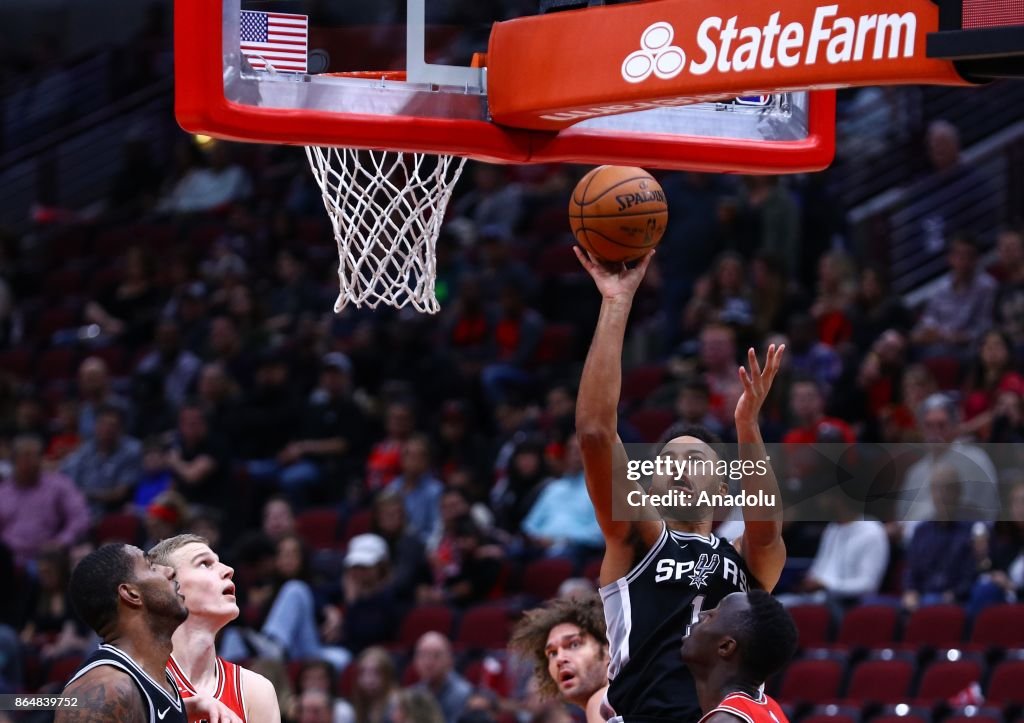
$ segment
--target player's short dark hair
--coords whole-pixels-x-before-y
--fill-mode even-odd
[[[738,636],[741,640],[741,666],[750,677],[759,682],[763,682],[786,666],[797,650],[799,638],[797,629],[791,616],[782,604],[769,593],[762,590],[752,589],[747,594],[749,609],[739,614]]]
[[[69,594],[75,610],[80,618],[102,637],[116,621],[118,609],[118,588],[122,583],[134,581],[133,559],[126,544],[114,543],[101,546],[81,560],[72,572],[69,584]]]
[[[671,426],[662,436],[661,443],[666,444],[677,437],[686,436],[693,437],[703,442],[716,449],[717,453],[721,454],[721,449],[719,448],[722,443],[721,437],[703,425],[684,423],[678,423]]]
[[[555,698],[559,692],[548,671],[548,661],[545,651],[547,640],[551,629],[561,624],[573,624],[592,637],[602,646],[608,646],[606,626],[602,602],[596,594],[567,598],[555,598],[542,606],[526,612],[513,630],[509,643],[509,648],[534,664],[534,676],[542,698]]]
[[[970,248],[976,255],[980,249],[980,245],[976,237],[971,232],[963,230],[959,230],[950,234],[948,242],[949,249],[955,244]]]

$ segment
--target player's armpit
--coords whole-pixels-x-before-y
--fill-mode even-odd
[[[280,708],[276,691],[272,683],[265,677],[253,671],[244,668],[240,670],[242,678],[242,688],[248,722],[253,723],[281,723]]]
[[[586,705],[585,711],[587,723],[605,723],[606,719],[602,712],[603,702],[608,686],[606,685],[591,695]]]
[[[78,706],[74,708],[59,708],[54,718],[55,723],[146,723],[147,716],[140,693],[128,675],[111,666],[101,666],[89,672],[64,690],[64,695],[77,698]]]

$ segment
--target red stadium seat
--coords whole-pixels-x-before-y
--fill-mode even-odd
[[[440,606],[425,606],[413,608],[403,619],[399,629],[398,644],[406,648],[412,648],[423,634],[430,632],[438,632],[450,638],[454,627],[454,615],[450,607]]]
[[[295,520],[296,530],[298,534],[309,547],[315,549],[331,549],[341,545],[338,539],[339,523],[339,515],[335,509],[325,508],[321,509],[310,509],[298,515]]]
[[[843,676],[843,666],[835,660],[796,660],[788,666],[777,698],[785,701],[818,704],[834,701],[838,698],[840,684]]]
[[[799,605],[788,609],[799,632],[800,648],[808,648],[823,647],[827,645],[830,639],[831,613],[825,605]]]
[[[960,361],[955,357],[936,357],[923,360],[923,364],[927,367],[935,379],[940,390],[958,389],[960,384],[961,366]]]
[[[586,563],[583,569],[582,576],[587,579],[591,580],[598,584],[602,562],[603,562],[603,558],[594,558]]]
[[[136,515],[116,513],[107,515],[100,519],[94,527],[94,538],[97,545],[101,545],[110,542],[123,542],[131,544],[140,544],[143,531],[143,523]]]
[[[630,369],[623,374],[622,379],[620,397],[620,406],[628,407],[648,399],[662,383],[666,375],[666,369],[660,365],[644,365]]]
[[[971,684],[980,681],[982,677],[982,666],[975,660],[942,660],[929,666],[922,677],[916,696],[923,703],[929,703],[946,700],[961,692]]]
[[[637,411],[630,415],[627,421],[637,432],[645,442],[656,442],[667,429],[671,426],[675,419],[675,415],[671,410],[654,408],[650,408]]]
[[[48,666],[47,675],[47,684],[56,684],[60,690],[74,674],[83,662],[83,656],[79,655],[67,655],[54,661]]]
[[[895,607],[884,605],[867,605],[860,607],[854,607],[845,614],[842,620],[835,644],[837,647],[852,648],[858,647],[873,648],[881,648],[891,646],[895,639],[895,632],[899,613]]]
[[[401,677],[401,683],[402,687],[408,687],[416,684],[419,680],[419,675],[415,668],[414,662],[410,660],[403,669]]]
[[[966,616],[965,611],[958,605],[935,605],[920,608],[912,614],[906,626],[901,644],[905,648],[917,648],[925,646],[950,648],[959,646],[962,640]]]
[[[910,696],[910,688],[915,672],[915,665],[909,660],[867,660],[857,665],[853,672],[845,697],[848,701],[869,702],[885,704],[895,704],[907,701]]]
[[[973,627],[970,638],[970,648],[1000,647],[1011,648],[1024,648],[1024,604],[1002,604],[985,608],[979,613]]]
[[[990,678],[986,692],[987,701],[997,705],[1005,706],[1011,704],[1024,705],[1024,660],[1006,660],[996,666]]]
[[[346,543],[354,536],[370,532],[372,527],[372,510],[363,510],[353,514],[346,523],[342,542]]]
[[[506,647],[510,633],[511,626],[508,612],[504,605],[495,604],[477,606],[466,611],[462,617],[454,647],[460,650],[485,648],[490,649],[500,649]]]
[[[574,349],[576,330],[571,324],[548,324],[545,328],[535,350],[530,362],[532,366],[540,366],[565,362],[572,358]]]
[[[32,369],[32,354],[31,350],[23,347],[0,351],[0,370],[13,374],[20,377],[28,377]]]
[[[75,350],[61,347],[48,349],[42,352],[36,362],[35,373],[37,379],[43,381],[61,380],[69,379],[73,376],[76,358]]]
[[[561,558],[548,558],[534,561],[526,565],[522,578],[522,590],[529,595],[541,599],[547,599],[555,596],[561,583],[572,575],[573,565],[569,560]]]

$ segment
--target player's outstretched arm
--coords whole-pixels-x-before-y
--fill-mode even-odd
[[[247,718],[251,723],[281,723],[281,717],[278,699],[274,686],[267,678],[253,671],[246,669],[242,669],[242,685],[245,698]]]
[[[735,409],[735,419],[740,456],[743,461],[766,462],[762,468],[753,467],[754,473],[745,476],[742,482],[744,494],[757,494],[761,490],[766,497],[774,496],[777,505],[772,509],[743,507],[745,530],[739,546],[751,572],[765,589],[771,591],[777,583],[786,560],[786,551],[782,536],[783,512],[778,484],[765,449],[759,426],[759,414],[764,401],[778,372],[785,346],[769,345],[764,368],[760,366],[754,348],[748,350],[748,368],[740,367],[738,373],[744,389]]]
[[[576,406],[576,431],[580,446],[588,492],[606,541],[605,563],[602,568],[601,583],[605,584],[627,572],[632,565],[631,535],[634,523],[613,520],[613,491],[617,468],[624,476],[626,455],[617,434],[617,414],[621,385],[621,360],[624,335],[634,295],[649,265],[653,251],[644,256],[633,269],[621,264],[614,267],[604,266],[591,259],[577,246],[575,250],[581,263],[594,280],[603,297],[598,322],[583,370]]]
[[[146,723],[148,714],[144,707],[142,697],[129,675],[112,666],[104,665],[93,669],[65,688],[63,692],[63,696],[76,699],[77,707],[60,708],[55,712],[54,723]]]

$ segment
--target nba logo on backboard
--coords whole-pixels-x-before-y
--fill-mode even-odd
[[[699,589],[707,584],[707,577],[718,569],[720,562],[720,556],[717,554],[710,555],[703,553],[699,558],[690,577],[690,585]]]
[[[743,96],[735,98],[734,102],[738,105],[761,107],[767,107],[772,101],[772,95],[761,94],[763,95],[759,95]]]

